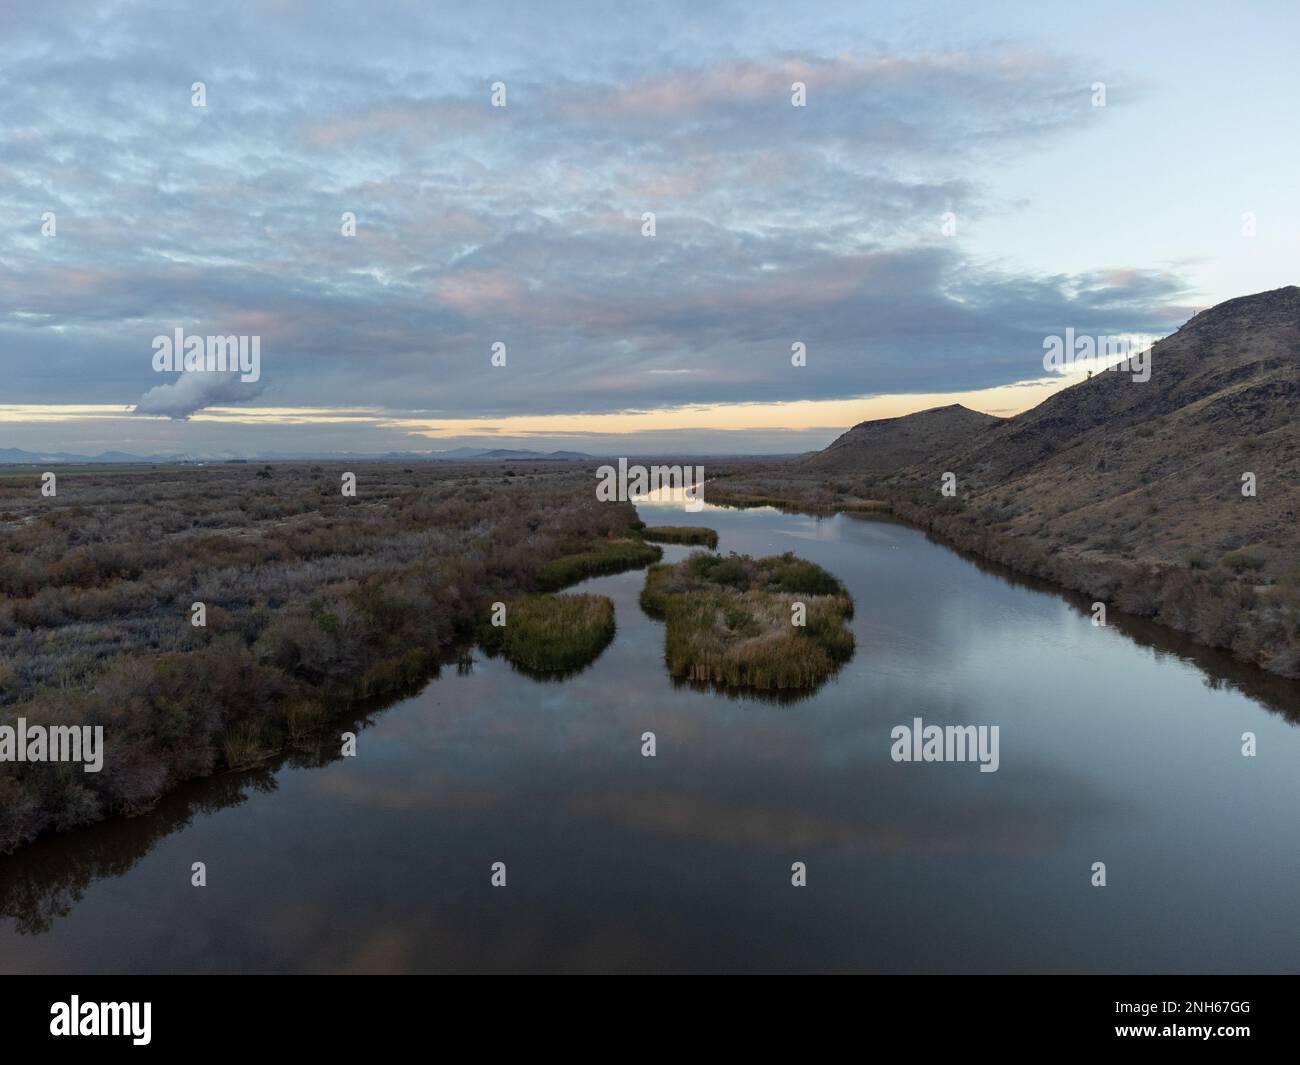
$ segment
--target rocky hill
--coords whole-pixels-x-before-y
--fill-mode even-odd
[[[942,471],[954,471],[968,510],[998,513],[999,523],[1014,532],[1031,533],[1106,554],[1170,562],[1217,562],[1226,552],[1245,551],[1268,577],[1281,577],[1300,561],[1296,517],[1300,510],[1300,289],[1294,286],[1229,301],[1199,314],[1152,350],[1150,381],[1138,381],[1124,372],[1101,372],[961,445],[941,448],[900,470],[898,482],[937,488]],[[1243,495],[1244,476],[1253,475],[1255,495]]]
[[[803,464],[809,471],[886,475],[954,449],[973,446],[1001,419],[954,404],[897,418],[862,422],[845,432],[824,450],[803,460]]]
[[[800,462],[718,481],[712,499],[765,498],[824,507],[875,499],[960,547],[1161,622],[1288,677],[1300,674],[1300,290],[1292,286],[1231,300],[1199,313],[1151,350],[1148,381],[1125,372],[1101,371],[1014,418],[998,419],[953,406],[855,426],[821,453]],[[956,474],[956,497],[942,497],[943,474]]]

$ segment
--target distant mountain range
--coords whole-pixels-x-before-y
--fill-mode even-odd
[[[375,454],[341,453],[291,454],[260,453],[251,455],[223,454],[197,455],[188,454],[144,455],[114,451],[88,455],[60,452],[34,452],[13,448],[0,448],[0,464],[131,463],[202,463],[292,461],[356,461],[379,462],[446,461],[490,461],[503,460],[522,461],[593,460],[595,456],[573,451],[542,452],[524,449],[497,449],[461,447],[444,451],[416,452],[391,452]]]

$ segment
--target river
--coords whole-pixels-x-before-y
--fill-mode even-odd
[[[1300,910],[1300,736],[1295,688],[1135,620],[1094,627],[1086,604],[977,563],[892,520],[709,509],[694,516],[668,505],[640,505],[647,524],[707,524],[721,533],[720,550],[762,555],[792,550],[839,576],[855,599],[856,655],[814,695],[793,702],[735,696],[673,684],[663,665],[663,628],[638,608],[643,572],[595,578],[575,588],[614,599],[618,636],[588,669],[559,681],[537,681],[475,651],[472,665],[448,666],[419,693],[366,716],[353,758],[295,759],[186,785],[149,814],[47,839],[0,861],[0,972],[831,971],[1295,971]],[[998,771],[967,763],[895,763],[890,730],[918,717],[927,724],[999,726]],[[191,887],[191,865],[206,863],[207,886]],[[806,863],[807,887],[792,886],[792,863]],[[1258,755],[1242,756],[1242,733],[1255,733]],[[642,757],[644,732],[656,733],[656,757]],[[505,863],[506,886],[491,885],[494,862]],[[1105,862],[1106,886],[1093,886],[1093,863]],[[666,546],[665,559],[683,558],[689,549]]]

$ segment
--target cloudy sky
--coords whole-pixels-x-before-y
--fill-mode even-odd
[[[425,2],[92,3],[10,0],[0,17],[0,449],[230,454],[444,449],[466,444],[594,451],[797,451],[824,445],[848,424],[958,400],[998,414],[1027,408],[1060,384],[1042,371],[1043,337],[1064,333],[1165,335],[1202,306],[1296,281],[1300,230],[1295,3],[759,3]],[[152,340],[173,333],[260,336],[260,380],[156,372]],[[791,365],[792,344],[806,345],[806,366]]]

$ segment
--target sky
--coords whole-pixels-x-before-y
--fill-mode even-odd
[[[0,17],[0,450],[211,455],[370,453],[477,446],[580,450],[596,454],[795,452],[822,447],[853,423],[956,402],[1004,416],[1033,406],[1070,379],[1043,370],[1044,338],[1065,333],[1158,337],[1220,300],[1298,282],[1300,139],[1296,137],[1298,4],[1278,3],[763,3],[426,2],[94,3],[6,0]],[[155,337],[258,337],[257,377],[156,369]]]

